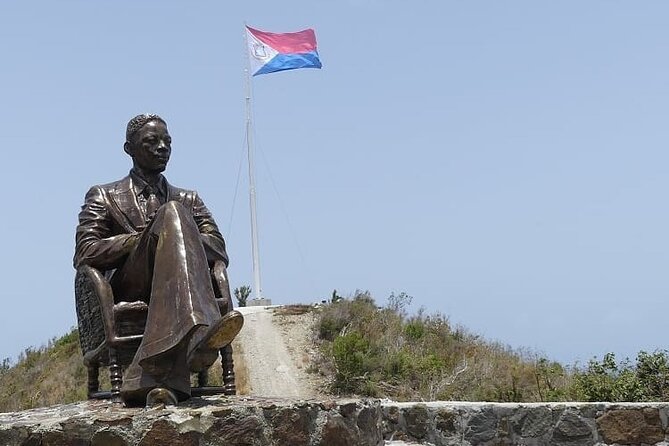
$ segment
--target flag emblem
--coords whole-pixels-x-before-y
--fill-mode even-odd
[[[255,58],[263,60],[268,58],[267,52],[265,50],[265,46],[261,44],[254,44],[253,47],[253,51],[252,53]]]
[[[250,72],[253,76],[280,71],[304,68],[322,68],[317,48],[315,34],[313,28],[291,33],[272,33],[259,30],[246,26],[248,50],[249,54]]]

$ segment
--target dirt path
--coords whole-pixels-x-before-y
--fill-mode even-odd
[[[318,377],[306,372],[312,349],[311,334],[315,315],[311,312],[300,314],[293,314],[278,307],[244,307],[237,309],[244,314],[245,321],[244,326],[232,345],[235,355],[235,368],[237,377],[238,394],[268,397],[281,397],[305,399],[316,398],[322,395],[319,390],[320,383]]]

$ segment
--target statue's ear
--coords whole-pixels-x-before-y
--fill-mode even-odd
[[[127,141],[124,144],[124,151],[129,155],[132,157],[133,156],[131,144]]]

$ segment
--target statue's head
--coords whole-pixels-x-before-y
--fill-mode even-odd
[[[171,138],[167,129],[167,124],[160,116],[153,114],[144,114],[133,117],[128,123],[126,133],[126,141],[124,145],[124,151],[133,158],[133,162],[135,167],[150,173],[159,173],[165,170],[171,153]]]

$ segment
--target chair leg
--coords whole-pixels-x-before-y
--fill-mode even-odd
[[[208,384],[208,370],[204,370],[197,373],[197,377],[198,387],[206,387]]]
[[[109,357],[110,367],[109,365],[111,388],[111,396],[112,402],[117,403],[121,403],[122,401],[120,393],[122,382],[121,366],[118,364],[118,360],[117,353],[115,348],[109,348]]]
[[[232,355],[233,353],[232,345],[230,344],[220,349],[222,361],[224,392],[225,395],[235,395],[236,393],[235,379],[233,357]]]
[[[88,398],[91,399],[93,394],[99,391],[99,364],[94,363],[89,365],[88,365],[87,369],[88,373]]]

